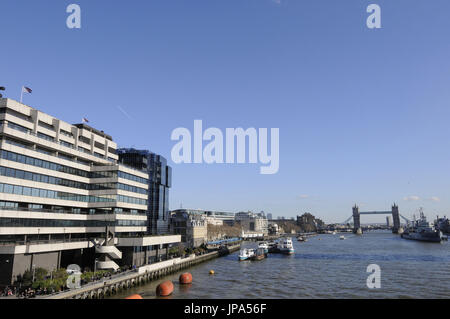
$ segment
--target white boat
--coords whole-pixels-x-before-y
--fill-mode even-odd
[[[334,231],[333,230],[332,235],[336,235],[336,232]]]
[[[290,254],[294,254],[295,251],[294,250],[293,243],[291,238],[285,238],[283,239],[282,239],[278,242],[277,247],[280,253],[292,255]]]
[[[340,235],[340,240],[345,240],[346,239],[344,235],[342,235],[341,237]]]
[[[267,254],[269,250],[269,245],[265,242],[263,242],[259,244],[258,247],[259,248],[260,248],[264,250],[264,254]]]
[[[255,251],[256,250],[252,249],[245,248],[240,251],[239,257],[239,261],[242,261],[247,260],[251,258],[255,255]]]

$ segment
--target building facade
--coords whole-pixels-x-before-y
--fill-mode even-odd
[[[172,182],[172,171],[171,167],[167,165],[167,160],[162,156],[146,150],[124,149],[118,149],[119,162],[147,172],[149,176],[148,183],[149,187],[148,198],[147,219],[149,234],[165,234],[169,233],[170,222],[169,199],[169,192]]]
[[[76,263],[83,267],[117,270],[120,266],[131,265],[139,266],[163,258],[171,244],[180,242],[180,236],[147,237],[147,214],[149,187],[149,174],[145,171],[135,169],[119,164],[116,144],[110,136],[85,124],[72,125],[16,101],[3,98],[0,102],[0,285],[11,285],[26,271],[41,267],[51,270]]]
[[[240,212],[235,215],[235,220],[241,224],[242,229],[243,233],[247,234],[256,233],[261,233],[265,236],[268,235],[268,221],[264,214],[256,214],[252,212]]]
[[[181,235],[181,241],[185,246],[189,248],[193,248],[198,247],[206,243],[208,238],[207,227],[208,223],[207,219],[207,215],[202,211],[197,210],[180,209],[171,212],[171,229],[172,233],[177,235]]]

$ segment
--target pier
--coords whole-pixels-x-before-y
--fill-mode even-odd
[[[79,288],[64,291],[56,294],[38,297],[40,299],[101,299],[116,294],[117,292],[148,283],[166,276],[207,261],[220,257],[219,251],[213,251],[200,256],[192,255],[186,258],[176,258],[140,267],[133,272],[115,276],[110,279],[105,279],[101,281],[88,284]],[[230,253],[240,249],[240,244],[227,247]]]

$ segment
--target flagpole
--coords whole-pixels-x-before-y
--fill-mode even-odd
[[[23,97],[23,91],[24,87],[22,85],[21,94],[20,103],[22,103]]]

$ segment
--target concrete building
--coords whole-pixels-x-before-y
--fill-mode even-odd
[[[186,247],[193,248],[198,247],[207,242],[207,216],[203,211],[195,210],[182,209],[171,212],[171,229],[173,234],[181,235],[181,241]]]
[[[270,235],[278,235],[280,232],[280,228],[278,224],[274,223],[270,223],[268,226],[268,231]]]
[[[244,233],[261,233],[267,236],[268,232],[268,220],[260,214],[256,214],[252,212],[240,212],[235,215],[235,221],[240,223],[241,226]]]
[[[149,234],[169,234],[169,229],[170,216],[169,207],[169,192],[172,182],[172,171],[171,167],[167,165],[167,160],[162,156],[151,152],[147,150],[123,149],[118,149],[119,162],[147,172],[149,176],[148,182],[149,184],[148,203],[147,216],[147,223]]]
[[[84,267],[115,270],[122,266],[140,266],[166,257],[170,244],[180,242],[181,236],[147,236],[147,215],[149,184],[149,173],[118,164],[117,146],[112,137],[85,124],[72,125],[16,101],[3,98],[0,102],[0,285],[10,285],[26,271],[41,267],[50,270],[74,264]]]

